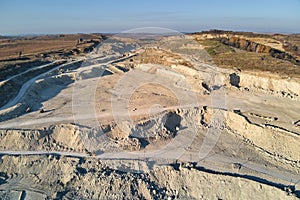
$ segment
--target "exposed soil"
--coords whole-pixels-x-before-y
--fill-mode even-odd
[[[300,85],[298,67],[288,60],[273,57],[267,52],[252,52],[221,43],[220,39],[232,34],[297,56],[289,50],[292,45],[281,46],[282,42],[290,37],[290,43],[296,40],[296,36],[274,35],[261,35],[246,33],[218,32],[200,33],[184,37],[180,35],[178,42],[171,37],[155,40],[152,45],[136,48],[143,42],[135,38],[114,38],[83,59],[84,49],[78,54],[71,49],[93,48],[100,35],[78,35],[44,36],[33,38],[1,39],[0,55],[3,72],[0,88],[3,98],[0,103],[5,107],[0,110],[0,199],[254,199],[296,199],[300,197],[299,179],[300,167],[300,150],[299,105]],[[34,51],[25,53],[29,61],[20,60],[14,53],[32,43]],[[47,52],[48,58],[34,61],[32,59],[42,52]],[[60,61],[41,68],[38,67],[55,60]],[[54,45],[45,48],[45,43]],[[70,57],[64,54],[73,52]],[[44,44],[40,49],[37,44]],[[4,53],[5,48],[11,49]]]

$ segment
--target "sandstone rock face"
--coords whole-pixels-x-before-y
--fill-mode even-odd
[[[282,199],[296,198],[291,196],[287,196],[283,193],[278,192],[270,187],[259,184],[255,185],[254,182],[248,182],[240,178],[234,179],[231,177],[225,176],[221,178],[216,175],[210,174],[206,174],[200,171],[197,171],[194,169],[189,170],[185,168],[181,169],[179,172],[171,169],[170,167],[164,167],[166,168],[161,168],[154,171],[154,176],[158,181],[160,185],[168,185],[168,187],[172,189],[173,193],[177,194],[174,198],[183,199],[234,199],[237,197],[235,195],[242,199]],[[261,192],[265,194],[262,196],[256,195]],[[231,190],[236,192],[232,193],[230,192]],[[272,192],[276,191],[276,195]],[[230,188],[227,187],[230,185]]]
[[[55,150],[67,150],[65,151],[75,150],[80,152],[84,149],[81,136],[77,129],[74,125],[68,124],[62,124],[58,125],[55,125],[43,130],[0,130],[0,149],[5,150],[7,149],[16,151],[21,150],[25,151],[42,150],[54,149]]]
[[[268,53],[272,56],[276,58],[287,60],[299,65],[300,61],[294,58],[293,56],[286,52],[261,44],[258,43],[247,39],[234,36],[230,36],[228,37],[224,37],[220,38],[220,42],[227,45],[244,50],[252,52],[263,53]]]
[[[250,41],[246,39],[233,36],[232,37],[226,38],[222,38],[220,41],[224,44],[228,45],[245,50],[253,52],[262,53],[270,53],[271,48],[267,46]]]
[[[232,129],[235,133],[240,135],[249,140],[249,142],[256,146],[261,148],[273,155],[283,157],[286,159],[297,162],[300,158],[300,154],[297,149],[300,144],[299,136],[288,132],[287,131],[274,128],[270,127],[271,128],[265,128],[262,126],[253,123],[249,123],[248,117],[232,112],[226,112],[226,125]],[[288,146],[285,144],[289,144]]]
[[[0,199],[11,199],[17,192],[21,197],[21,191],[26,191],[26,199],[31,192],[35,199],[279,199],[298,199],[292,195],[288,196],[286,192],[274,187],[243,178],[237,178],[229,176],[203,172],[194,168],[189,169],[181,166],[179,171],[170,166],[165,166],[155,167],[154,170],[142,174],[130,173],[126,173],[110,169],[104,162],[93,159],[83,159],[66,157],[26,156],[3,156],[1,159],[0,167],[5,173],[1,174],[1,178],[7,181],[14,181],[18,184],[2,184],[2,188],[8,189],[0,192]]]
[[[254,91],[258,90],[274,94],[281,97],[287,97],[293,99],[298,99],[300,95],[300,84],[298,80],[288,78],[284,78],[274,74],[267,74],[269,73],[262,74],[258,72],[248,72],[244,71],[246,72],[234,73],[230,74],[229,77],[229,81],[231,85],[236,87]]]

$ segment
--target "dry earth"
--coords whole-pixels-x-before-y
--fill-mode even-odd
[[[264,52],[252,52],[223,44],[218,39],[230,36],[223,33],[200,33],[189,35],[154,37],[149,45],[149,40],[116,36],[104,41],[84,58],[84,50],[78,55],[74,54],[66,59],[60,54],[50,52],[47,62],[54,62],[47,66],[39,68],[44,63],[23,64],[16,70],[4,70],[0,86],[0,91],[6,96],[1,100],[0,117],[0,199],[254,199],[296,199],[300,197],[300,96],[300,84],[297,65],[288,60],[274,57]],[[239,37],[288,53],[292,42],[282,42],[289,36],[269,35],[254,35],[235,33],[233,37]],[[69,52],[73,48],[82,48],[71,45],[73,39],[81,36],[63,36],[72,39],[66,41],[63,52]],[[2,47],[14,42],[23,46],[28,42],[25,38],[12,41],[1,41]],[[46,40],[55,46],[57,39],[44,36],[33,40]],[[90,36],[81,41],[82,45],[95,45]],[[5,61],[3,69],[16,65],[17,60]],[[37,52],[28,52],[32,57],[50,49],[42,48]],[[3,54],[7,59],[13,53]],[[12,89],[16,90],[14,94],[7,93]],[[293,56],[298,57],[294,51]]]

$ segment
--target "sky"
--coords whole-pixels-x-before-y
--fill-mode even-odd
[[[182,32],[192,32],[213,29],[217,29],[271,33],[300,33],[300,0],[91,0],[87,1],[67,0],[0,0],[0,35],[39,34],[74,33],[116,33],[129,30],[134,28],[151,27],[159,27],[166,28]]]

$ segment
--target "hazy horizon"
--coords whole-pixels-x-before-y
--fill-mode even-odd
[[[16,37],[21,36],[19,37],[26,36],[39,36],[48,35],[71,34],[111,34],[117,34],[122,33],[122,31],[120,32],[60,32],[54,33],[56,32],[50,33],[28,33],[10,34],[1,34],[0,32],[0,36],[9,37]],[[241,30],[225,29],[217,29],[211,28],[213,29],[206,29],[195,31],[177,31],[184,34],[187,33],[187,34],[192,33],[200,32],[204,31],[219,30],[224,31],[241,32],[249,32],[265,34],[300,34],[300,30],[299,32],[264,32],[254,31],[248,30],[250,31],[245,30]],[[147,28],[149,27],[144,27]],[[163,27],[158,27],[161,28]],[[128,30],[123,30],[126,31]]]

